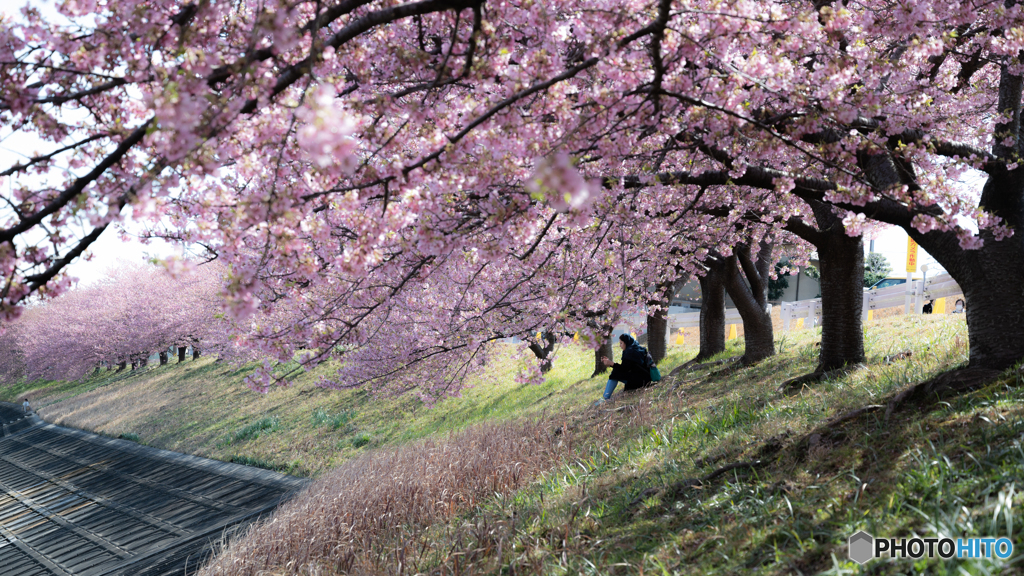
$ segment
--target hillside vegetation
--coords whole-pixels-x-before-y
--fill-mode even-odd
[[[412,394],[396,397],[378,396],[368,389],[333,391],[315,387],[317,377],[332,368],[325,366],[296,378],[290,386],[274,388],[265,396],[252,391],[243,382],[251,367],[240,369],[208,357],[129,371],[99,371],[81,381],[21,383],[0,388],[0,400],[19,402],[27,397],[38,414],[49,422],[136,441],[159,448],[266,467],[302,476],[314,476],[372,448],[462,429],[468,425],[488,420],[497,421],[538,413],[571,410],[599,397],[603,386],[599,381],[587,382],[593,368],[593,352],[576,346],[560,348],[556,365],[543,385],[516,384],[513,379],[525,362],[512,359],[512,345],[502,345],[509,350],[471,380],[462,395],[429,407]],[[677,361],[693,351],[679,346],[672,355]],[[295,367],[290,365],[278,368],[282,372]]]
[[[464,395],[427,408],[410,398],[376,398],[364,391],[332,393],[314,389],[307,379],[259,398],[240,386],[242,373],[208,360],[131,375],[98,376],[78,384],[4,390],[9,398],[29,392],[44,416],[113,434],[134,433],[145,443],[224,458],[262,460],[278,468],[320,476],[310,490],[279,510],[273,521],[257,527],[208,568],[206,574],[692,574],[1015,573],[1021,566],[1018,480],[1024,471],[1024,394],[1017,369],[971,393],[922,404],[888,406],[895,394],[967,361],[966,329],[959,316],[896,316],[866,325],[868,364],[789,396],[776,392],[779,383],[814,369],[820,333],[812,328],[786,333],[777,338],[778,355],[749,368],[725,361],[682,370],[646,392],[618,395],[614,402],[594,408],[604,378],[587,379],[593,360],[589,350],[562,349],[549,381],[540,386],[514,385],[515,361],[495,362]],[[846,539],[860,528],[880,536],[1009,536],[1017,546],[1010,559],[873,561],[863,568],[847,560]],[[679,346],[661,366],[666,375],[694,352]],[[727,355],[739,354],[734,340]]]

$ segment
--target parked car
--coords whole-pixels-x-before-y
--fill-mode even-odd
[[[880,289],[906,283],[906,277],[888,277],[880,280],[868,288],[870,290]]]

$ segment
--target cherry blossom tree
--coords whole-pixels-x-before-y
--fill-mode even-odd
[[[23,327],[30,322],[30,318],[34,311],[29,310],[22,317],[20,321],[11,325],[6,325],[4,330],[0,331],[0,382],[5,383],[21,382],[26,374],[26,367],[23,349],[20,344],[22,336]]]
[[[4,365],[21,366],[20,370],[5,367],[4,372],[13,381],[23,376],[33,379],[74,380],[84,376],[95,368],[131,365],[132,369],[145,365],[150,355],[180,344],[211,346],[229,344],[223,336],[231,331],[219,325],[215,317],[219,308],[220,277],[215,266],[206,266],[173,278],[164,270],[155,266],[123,263],[96,284],[69,291],[42,304],[37,304],[5,330],[3,338],[10,347],[7,354],[18,361],[4,360]]]
[[[49,21],[34,11],[0,25],[0,117],[4,130],[36,139],[46,149],[0,172],[11,181],[0,228],[0,300],[9,319],[32,292],[59,293],[69,285],[61,273],[130,206],[154,217],[152,233],[203,245],[229,268],[227,304],[238,320],[300,310],[312,320],[301,331],[261,329],[245,343],[277,358],[293,350],[363,349],[389,303],[418,293],[439,262],[468,254],[498,269],[494,288],[532,278],[538,285],[561,286],[564,267],[543,265],[549,243],[563,241],[583,265],[613,267],[616,252],[663,257],[661,266],[641,266],[628,281],[647,290],[695,269],[712,249],[727,254],[738,242],[729,230],[747,213],[756,212],[777,231],[794,217],[814,223],[805,202],[822,202],[855,237],[869,219],[903,227],[956,278],[968,299],[972,366],[1001,369],[1024,358],[1024,330],[1003,321],[1024,314],[1016,289],[1024,278],[1024,246],[1014,232],[1024,218],[1019,177],[1022,13],[1015,3],[870,2],[854,5],[760,1],[578,0],[556,3],[491,3],[470,0],[192,3],[132,1],[103,4],[69,0],[60,8],[68,23]],[[593,289],[594,302],[568,310],[558,294],[546,306],[595,339],[601,322],[587,323],[584,312],[614,313],[647,301],[642,292],[623,295],[624,276]],[[962,179],[975,172],[988,178],[979,196]],[[491,308],[516,291],[483,289]],[[432,284],[432,292],[451,293],[460,285]],[[622,270],[642,261],[618,259]],[[444,269],[437,277],[466,280]],[[715,218],[702,209],[728,212]]]

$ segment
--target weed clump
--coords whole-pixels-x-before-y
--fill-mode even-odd
[[[275,471],[279,471],[281,469],[269,460],[241,455],[233,455],[229,461],[233,463]]]
[[[249,440],[253,440],[264,434],[271,433],[280,427],[280,422],[278,418],[274,417],[264,417],[236,431],[233,436],[232,441],[239,442]]]
[[[138,443],[142,443],[139,435],[135,433],[130,432],[121,433],[117,438],[127,440]]]
[[[355,415],[354,411],[345,411],[335,414],[330,414],[323,408],[317,408],[313,411],[312,418],[312,425],[315,427],[329,426],[335,430],[345,427],[354,419]]]

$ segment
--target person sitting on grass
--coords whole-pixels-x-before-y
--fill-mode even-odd
[[[625,391],[643,388],[651,384],[649,355],[647,350],[628,334],[624,333],[619,336],[620,347],[623,351],[620,363],[614,363],[608,357],[602,357],[602,363],[606,366],[613,368],[606,385],[603,397],[594,404],[599,405],[610,399],[613,392],[619,382],[623,382]]]

